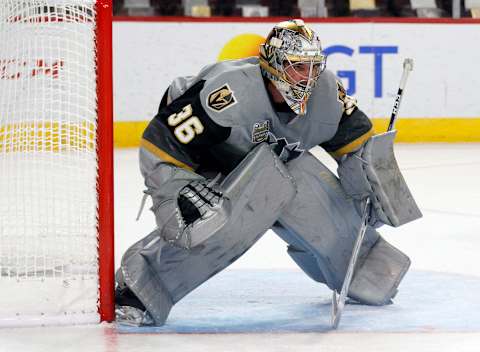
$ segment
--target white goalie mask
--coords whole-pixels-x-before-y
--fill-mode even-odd
[[[326,57],[323,53],[320,41],[318,37],[302,20],[294,19],[277,24],[269,34],[264,44],[260,45],[260,53],[259,58],[262,75],[271,81],[293,111],[298,115],[304,115],[306,112],[306,105],[320,74],[325,70],[326,64]]]

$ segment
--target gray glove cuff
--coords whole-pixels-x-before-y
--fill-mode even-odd
[[[341,185],[347,194],[355,200],[363,200],[370,196],[373,191],[365,171],[365,167],[368,162],[362,158],[363,146],[360,150],[352,154],[347,155],[342,158],[340,162],[337,170]]]
[[[368,219],[368,224],[373,227],[377,228],[384,224],[377,215],[378,204],[375,197],[372,197],[373,191],[372,187],[368,179],[365,169],[368,163],[365,159],[362,158],[363,146],[361,149],[354,153],[344,156],[341,160],[337,171],[342,186],[345,191],[353,200],[356,210],[361,217],[367,197],[370,197],[372,201],[370,215]]]

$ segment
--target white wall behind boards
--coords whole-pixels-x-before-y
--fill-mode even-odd
[[[480,104],[478,100],[478,88],[480,84],[480,24],[451,23],[311,23],[321,37],[324,48],[329,55],[327,67],[341,77],[346,87],[359,101],[359,106],[371,117],[386,117],[390,115],[402,71],[402,63],[405,56],[414,58],[415,66],[408,83],[400,113],[403,118],[480,118]],[[115,121],[147,121],[155,114],[164,91],[174,77],[185,75],[194,75],[205,65],[215,61],[225,44],[238,35],[252,33],[266,36],[274,23],[176,22],[114,22],[114,53]]]

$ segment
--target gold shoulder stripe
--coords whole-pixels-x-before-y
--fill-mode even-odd
[[[164,161],[167,162],[174,164],[174,165],[187,170],[192,171],[194,171],[192,167],[178,160],[171,156],[167,153],[156,146],[152,143],[142,138],[140,142],[140,146],[144,148]]]
[[[340,148],[335,151],[330,153],[333,156],[337,159],[348,153],[355,151],[371,137],[375,134],[373,126],[369,131],[359,137],[346,145]]]

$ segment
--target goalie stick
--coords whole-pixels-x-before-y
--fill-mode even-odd
[[[345,304],[346,299],[352,278],[361,245],[367,228],[369,216],[371,209],[371,203],[370,198],[367,198],[364,207],[360,228],[354,245],[344,281],[339,295],[336,290],[333,290],[331,323],[333,330],[338,327]],[[413,59],[409,58],[406,58],[403,63],[403,71],[399,87],[395,101],[387,131],[393,130],[397,118],[400,105],[407,79],[409,74],[413,69]]]

